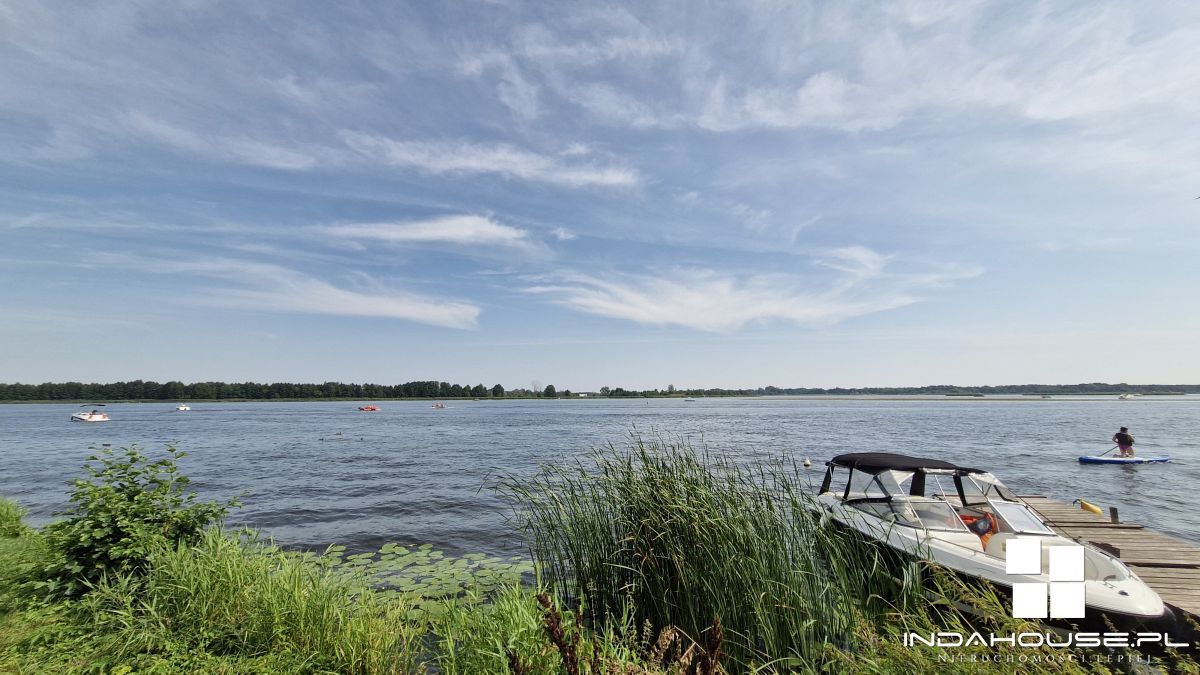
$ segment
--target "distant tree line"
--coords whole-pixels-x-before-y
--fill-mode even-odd
[[[811,388],[783,388],[770,386],[753,389],[681,389],[671,385],[664,389],[636,390],[602,387],[597,394],[608,397],[736,396],[821,395],[966,395],[1115,394],[1129,393],[1148,394],[1177,394],[1200,393],[1200,385],[1133,385],[1125,383],[1085,383],[1081,384],[1052,385],[1038,384],[979,386],[933,385],[918,387]]]
[[[934,385],[919,387],[815,388],[782,388],[770,386],[753,389],[677,389],[672,385],[664,389],[636,390],[603,386],[598,392],[576,393],[549,385],[541,389],[515,388],[507,391],[502,385],[464,385],[435,381],[417,381],[394,385],[341,383],[250,383],[200,382],[188,384],[178,381],[164,382],[136,380],[103,384],[72,382],[32,384],[0,384],[0,401],[75,400],[136,400],[311,399],[486,398],[577,398],[583,396],[598,396],[615,398],[705,396],[840,395],[963,395],[1116,394],[1127,393],[1150,394],[1200,394],[1200,385],[1141,385],[1098,383],[1059,385],[1032,384],[987,386]]]
[[[1200,393],[1200,385],[1172,385],[1158,384],[1136,385],[1124,383],[1083,383],[1079,384],[1034,384],[979,386],[933,385],[917,387],[822,388],[781,388],[770,386],[755,390],[760,395],[795,395],[814,394],[837,395],[966,395],[981,394],[985,395],[1094,394],[1117,394],[1128,393],[1151,394],[1179,394]]]
[[[178,381],[164,382],[136,380],[103,384],[73,382],[33,384],[0,384],[0,400],[15,401],[47,400],[187,400],[252,399],[321,399],[336,398],[359,399],[426,398],[499,398],[555,396],[553,386],[547,387],[548,392],[520,390],[509,392],[499,383],[489,388],[480,383],[473,386],[434,381],[418,381],[394,385],[366,384],[349,384],[337,382],[313,383],[251,383],[200,382],[188,384]]]

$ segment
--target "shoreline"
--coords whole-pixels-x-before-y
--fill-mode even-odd
[[[114,404],[172,404],[180,402],[195,403],[258,403],[343,402],[350,403],[373,402],[414,402],[431,401],[476,402],[577,401],[684,400],[689,397],[677,395],[656,396],[620,396],[518,397],[493,398],[489,397],[406,397],[384,398],[357,397],[275,398],[215,398],[145,399],[64,399],[0,400],[0,405],[15,404],[65,404],[85,405],[91,403]],[[690,397],[696,401],[710,399],[799,400],[970,401],[1038,402],[1057,401],[1106,401],[1119,400],[1118,394],[1106,393],[1093,393],[1052,394],[1048,399],[1039,394],[998,394],[976,395],[946,394],[798,394],[776,395],[710,395]],[[1154,397],[1160,399],[1185,399],[1200,400],[1200,395],[1187,393],[1139,394],[1139,398]]]

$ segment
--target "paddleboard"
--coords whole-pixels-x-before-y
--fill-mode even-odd
[[[1170,461],[1170,457],[1133,457],[1129,458],[1098,456],[1081,456],[1077,459],[1080,463],[1091,464],[1131,464],[1164,463]]]

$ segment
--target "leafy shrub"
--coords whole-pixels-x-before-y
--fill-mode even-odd
[[[194,543],[208,526],[221,521],[231,507],[239,506],[236,499],[222,505],[216,502],[197,503],[195,494],[184,492],[189,480],[179,473],[175,462],[187,454],[168,445],[166,457],[151,461],[136,445],[116,451],[108,447],[89,458],[85,468],[91,478],[74,480],[70,500],[72,507],[62,514],[68,517],[45,528],[44,533],[56,557],[48,561],[44,570],[46,579],[42,584],[53,594],[79,595],[106,575],[119,572],[138,574],[144,567],[148,556],[155,550]]]
[[[19,536],[25,532],[26,528],[23,523],[23,518],[26,512],[15,501],[5,498],[0,497],[0,538],[10,538]]]

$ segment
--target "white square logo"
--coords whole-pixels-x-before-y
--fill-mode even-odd
[[[1085,618],[1085,552],[1083,547],[1078,545],[1046,546],[1045,551],[1049,568],[1047,575],[1050,583],[1036,582],[1016,582],[1012,584],[1013,617],[1033,619],[1057,618],[1072,619]],[[1021,575],[1042,575],[1042,537],[1015,537],[1006,541],[1006,573]]]
[[[1051,582],[1049,586],[1050,616],[1056,618],[1085,618],[1084,582]]]
[[[1035,537],[1016,537],[1006,541],[1006,574],[1020,574],[1037,575],[1042,573],[1041,548],[1041,538]]]
[[[1048,547],[1049,561],[1049,579],[1053,582],[1084,582],[1084,549],[1079,546],[1054,546]]]
[[[1013,583],[1013,618],[1048,618],[1047,609],[1048,601],[1048,584],[1042,583]]]

